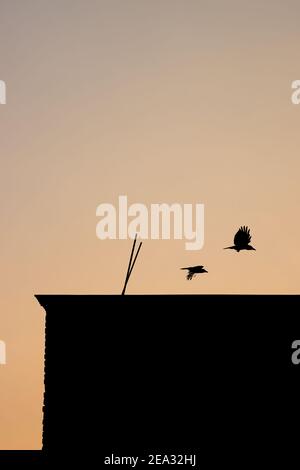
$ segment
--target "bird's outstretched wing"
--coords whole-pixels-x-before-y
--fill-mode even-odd
[[[184,267],[180,269],[184,270],[188,270],[191,271],[196,272],[196,271],[198,268],[201,269],[205,267],[203,266],[193,266],[189,267]]]
[[[186,275],[187,280],[189,280],[193,279],[194,275],[198,273],[206,272],[208,271],[203,271],[201,270],[205,267],[203,265],[199,266],[185,267],[180,269],[184,270],[188,270],[187,277]]]
[[[234,245],[239,246],[245,246],[249,244],[251,240],[250,229],[246,226],[242,226],[237,232],[235,235],[234,240]]]

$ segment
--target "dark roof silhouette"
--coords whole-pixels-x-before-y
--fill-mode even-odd
[[[200,266],[186,267],[180,269],[184,270],[188,270],[187,277],[186,275],[187,280],[191,280],[194,276],[195,274],[202,273],[206,273],[209,271],[206,271],[202,265],[198,265]]]
[[[242,250],[254,250],[256,249],[249,244],[251,240],[250,229],[246,226],[241,226],[239,230],[237,232],[234,237],[234,245],[232,246],[226,247],[223,249],[233,249],[237,251],[238,252]]]

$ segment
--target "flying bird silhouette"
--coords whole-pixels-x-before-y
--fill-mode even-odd
[[[187,280],[191,280],[196,274],[201,273],[205,273],[209,272],[205,270],[204,267],[205,266],[195,266],[191,267],[185,267],[180,269],[184,270],[188,270],[187,277],[186,275]]]
[[[251,240],[250,229],[246,226],[241,226],[239,230],[237,232],[234,237],[234,244],[235,245],[224,248],[225,249],[233,249],[237,251],[238,252],[242,250],[254,250],[256,249],[249,244]]]

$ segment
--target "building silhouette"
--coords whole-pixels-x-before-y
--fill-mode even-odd
[[[274,447],[280,448],[290,411],[286,398],[296,394],[296,370],[290,359],[290,347],[299,321],[293,306],[300,304],[299,297],[276,296],[277,309],[291,307],[290,311],[280,318],[272,314],[272,298],[268,296],[99,296],[38,295],[37,299],[46,312],[44,420],[43,425],[43,452],[50,463],[58,458],[63,462],[95,460],[110,453],[122,452],[128,455],[156,450],[174,452],[199,450],[203,459],[209,457],[212,463],[222,454],[223,461],[239,462],[234,450],[237,446],[249,460],[267,462]],[[272,448],[265,441],[266,434],[272,437]],[[255,436],[247,437],[250,429],[255,429]]]

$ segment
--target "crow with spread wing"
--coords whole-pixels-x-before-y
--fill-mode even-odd
[[[207,273],[207,272],[204,268],[204,266],[192,266],[194,267],[190,267],[180,268],[183,270],[188,270],[187,277],[186,275],[187,280],[191,280],[196,274],[201,273]]]
[[[250,233],[250,229],[246,226],[241,226],[240,228],[235,235],[234,240],[234,245],[223,249],[232,249],[237,251],[238,252],[242,250],[255,250],[255,248],[250,245],[251,237]]]

